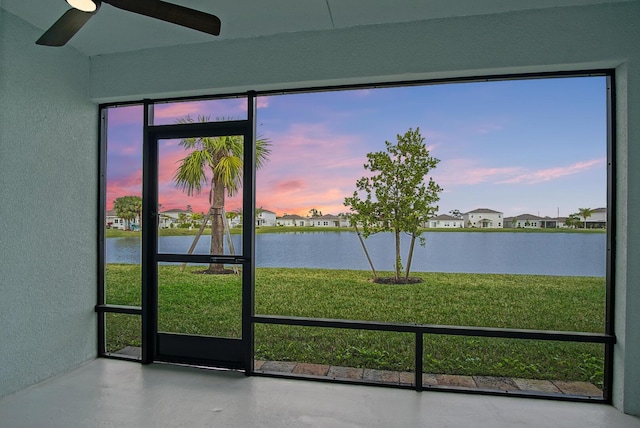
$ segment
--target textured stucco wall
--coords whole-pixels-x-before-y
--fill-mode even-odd
[[[618,341],[614,358],[615,375],[614,380],[614,404],[628,413],[640,416],[640,219],[640,133],[640,61],[637,54],[640,49],[636,49],[636,57],[618,68],[617,97],[617,147],[618,175],[616,192],[618,209],[616,214],[618,230],[616,248],[616,317],[615,322]],[[640,28],[640,15],[637,22]]]
[[[97,133],[97,106],[86,98],[90,61],[71,49],[47,49],[35,45],[39,31],[0,8],[0,221],[2,225],[0,233],[0,397],[75,367],[96,355],[96,316],[93,310],[96,300]]]
[[[640,13],[640,0],[626,3],[523,11],[500,14],[353,28],[328,32],[309,32],[125,53],[92,58],[91,98],[102,101],[139,99],[143,97],[213,94],[250,90],[281,89],[338,84],[367,83],[401,80],[530,72],[614,68],[618,70],[617,90],[618,178],[616,215],[618,223],[616,273],[616,328],[618,340],[615,359],[614,404],[628,413],[640,415],[640,267],[640,192],[629,191],[640,188]]]

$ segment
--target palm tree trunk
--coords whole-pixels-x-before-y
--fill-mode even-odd
[[[225,199],[224,188],[220,180],[214,177],[213,182],[213,200],[211,205],[212,225],[211,237],[210,254],[213,255],[222,255],[224,250],[223,248],[224,236],[224,226],[223,211]],[[213,273],[222,273],[224,270],[224,264],[216,263],[210,263],[209,267],[209,271]]]

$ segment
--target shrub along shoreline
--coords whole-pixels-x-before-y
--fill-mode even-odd
[[[424,232],[447,233],[458,233],[462,232],[481,233],[505,233],[507,232],[520,233],[606,233],[606,229],[566,229],[562,228],[550,229],[503,228],[499,229],[463,228],[429,228],[422,231]],[[256,234],[271,233],[298,233],[303,232],[307,233],[330,232],[354,232],[354,229],[349,227],[311,227],[307,226],[303,227],[299,226],[294,227],[276,226],[261,226],[255,228]],[[195,236],[198,229],[194,227],[193,229],[183,228],[168,228],[159,230],[159,236]],[[127,231],[116,229],[107,229],[105,232],[105,238],[132,237],[141,237],[141,231]],[[242,228],[233,228],[229,230],[231,234],[242,234]],[[203,235],[211,235],[211,228],[205,228]]]
[[[604,332],[605,278],[522,275],[431,273],[413,273],[423,279],[422,284],[390,285],[371,283],[369,271],[315,269],[257,268],[256,273],[255,305],[257,314],[425,324],[475,326],[564,331]],[[604,345],[452,336],[425,335],[423,372],[468,375],[503,376],[540,379],[589,381],[597,385],[602,385]],[[412,371],[414,362],[414,338],[413,334],[257,324],[255,335],[255,359],[305,362],[367,368]],[[196,275],[192,272],[203,267],[189,267],[181,273],[178,266],[159,266],[159,326],[162,331],[229,337],[240,336],[241,279],[239,275]],[[107,303],[140,306],[140,265],[108,264],[106,268]],[[107,325],[108,350],[113,353],[124,346],[140,346],[139,316],[108,314]]]

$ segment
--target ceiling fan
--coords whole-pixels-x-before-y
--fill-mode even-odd
[[[221,22],[217,16],[209,14],[196,10],[158,0],[66,0],[73,8],[64,13],[36,42],[36,44],[48,46],[64,46],[98,10],[103,2],[120,9],[165,21],[216,36],[220,33]]]

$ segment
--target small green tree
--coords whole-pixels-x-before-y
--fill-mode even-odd
[[[204,219],[204,213],[200,212],[202,213],[195,213],[191,214],[191,225],[193,226],[199,224],[201,224]]]
[[[241,212],[239,211],[228,211],[224,213],[226,217],[231,223],[235,218],[240,217],[241,217]]]
[[[142,198],[138,196],[123,196],[115,199],[114,204],[114,210],[116,211],[116,215],[126,221],[126,229],[130,230],[131,222],[137,218],[138,218],[142,224]],[[142,225],[140,223],[140,229]]]
[[[184,228],[185,228],[189,227],[190,223],[189,224],[190,220],[188,214],[183,212],[179,212],[178,215],[177,219],[179,224],[179,227]]]
[[[581,221],[578,215],[579,214],[574,213],[569,215],[564,221],[564,223],[567,227],[571,228],[575,228],[581,224]]]
[[[351,223],[361,227],[365,238],[379,232],[393,232],[395,239],[395,282],[408,282],[415,240],[419,236],[421,245],[425,244],[421,235],[422,231],[419,226],[437,211],[438,207],[433,204],[439,200],[438,194],[443,189],[436,184],[430,176],[425,184],[429,172],[435,168],[439,161],[430,155],[418,128],[416,130],[410,129],[403,135],[397,135],[397,144],[385,141],[386,151],[367,153],[368,162],[364,166],[365,170],[372,171],[372,175],[360,178],[356,183],[357,189],[352,196],[345,198],[344,204],[351,209]],[[401,280],[402,261],[400,249],[400,237],[403,232],[411,235],[411,241],[404,278]]]
[[[457,209],[453,209],[455,210],[450,210],[449,213],[451,216],[457,219],[461,219],[463,218],[463,214]]]
[[[592,213],[593,215],[593,210],[589,208],[579,208],[578,212],[579,216],[583,218],[584,220],[584,229],[588,228],[587,227],[587,218],[591,217]]]

